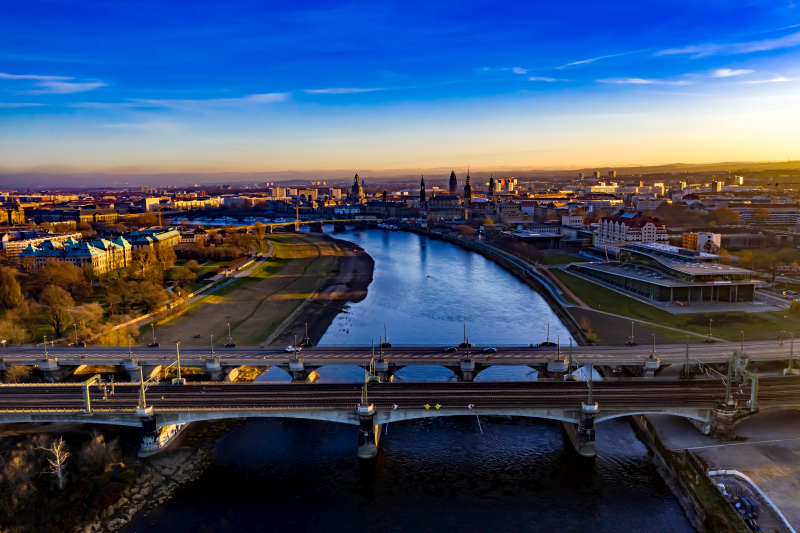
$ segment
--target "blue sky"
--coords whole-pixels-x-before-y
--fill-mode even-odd
[[[28,0],[4,5],[0,25],[0,168],[138,171],[225,171],[437,168],[471,164],[477,168],[525,167],[530,168],[800,158],[800,7],[789,1],[500,2],[354,2],[342,3],[163,1]]]

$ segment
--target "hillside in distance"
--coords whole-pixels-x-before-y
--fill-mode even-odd
[[[188,172],[184,173],[100,173],[61,171],[0,171],[0,187],[22,190],[98,188],[117,188],[146,186],[183,187],[229,184],[238,186],[263,187],[265,183],[307,185],[312,181],[323,181],[328,185],[351,184],[353,175],[358,172],[361,178],[371,181],[389,181],[396,182],[416,179],[422,174],[434,179],[448,176],[452,168],[418,168],[414,169],[386,169],[382,170],[366,169],[334,170],[215,173]],[[609,170],[617,170],[618,176],[631,175],[706,172],[757,172],[786,170],[793,174],[800,169],[800,161],[788,161],[754,162],[725,162],[690,164],[677,163],[645,166],[624,165],[589,168],[520,168],[516,167],[472,168],[471,175],[477,179],[487,178],[491,172],[497,177],[537,178],[573,176],[582,171],[589,177],[595,170],[606,176]],[[467,173],[464,168],[455,168],[460,178]]]

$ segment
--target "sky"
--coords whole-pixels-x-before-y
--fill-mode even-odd
[[[30,0],[4,3],[0,20],[0,171],[229,172],[446,168],[579,168],[595,166],[800,159],[800,0],[681,0],[517,2],[471,1],[326,2],[117,0]]]

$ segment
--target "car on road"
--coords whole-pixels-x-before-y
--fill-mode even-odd
[[[289,353],[293,352],[297,352],[301,351],[302,348],[300,347],[294,347],[290,345],[285,350],[285,352],[289,352]]]
[[[445,349],[445,353],[453,353],[457,352],[457,348],[453,347],[448,347],[450,348]]]
[[[497,349],[493,347],[488,347],[483,350],[483,353],[496,353],[497,351]]]

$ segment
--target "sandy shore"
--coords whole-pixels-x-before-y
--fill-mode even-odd
[[[367,295],[368,287],[373,280],[374,260],[361,247],[348,241],[338,240],[326,235],[320,235],[319,238],[331,242],[338,250],[339,258],[328,278],[313,298],[270,344],[276,346],[293,344],[296,334],[298,341],[306,335],[306,323],[308,326],[308,334],[313,344],[317,344],[337,316],[347,304],[361,302]]]

